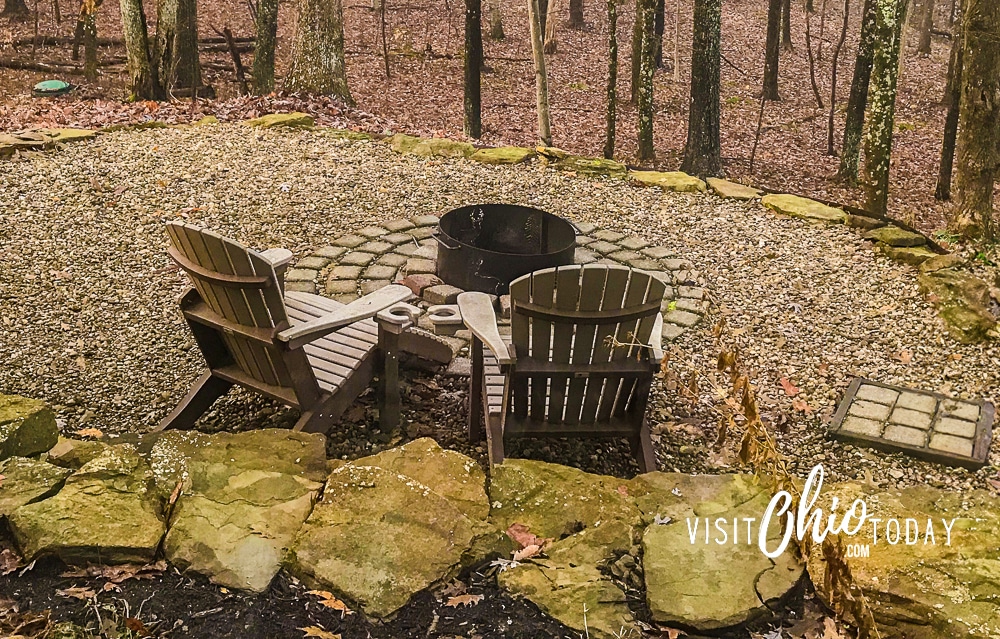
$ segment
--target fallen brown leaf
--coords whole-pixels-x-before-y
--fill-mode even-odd
[[[913,355],[912,351],[906,350],[902,350],[891,357],[904,364],[908,364],[911,363]]]
[[[787,377],[782,377],[779,381],[785,393],[789,397],[793,397],[799,393],[800,389],[795,386]]]
[[[6,575],[18,569],[21,565],[21,558],[10,549],[5,549],[0,552],[0,575]]]
[[[298,629],[305,633],[304,637],[312,637],[318,639],[341,639],[341,634],[334,634],[316,626],[310,626]]]
[[[532,545],[536,545],[543,547],[552,539],[546,539],[540,538],[529,532],[528,526],[518,523],[514,523],[508,528],[506,532],[509,537],[523,548]]]
[[[792,403],[793,408],[797,411],[802,412],[807,414],[811,414],[814,410],[806,401],[802,400],[794,400]]]
[[[445,606],[456,608],[460,606],[472,607],[484,599],[484,595],[470,594],[466,594],[449,598],[446,602]]]
[[[56,590],[56,594],[69,598],[74,598],[82,600],[88,600],[96,597],[97,593],[93,590],[83,587],[71,587],[64,589]]]
[[[519,550],[514,552],[513,559],[515,561],[521,561],[538,555],[541,551],[541,546],[535,544],[531,544]]]
[[[99,439],[103,438],[103,432],[96,428],[85,428],[80,430],[75,431],[71,434],[84,438],[92,438]]]
[[[345,615],[354,614],[354,611],[349,608],[344,602],[338,599],[331,593],[327,591],[312,590],[305,593],[319,597],[320,599],[319,603],[324,606],[341,612],[342,617]]]

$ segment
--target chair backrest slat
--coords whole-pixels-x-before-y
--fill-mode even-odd
[[[665,288],[663,283],[646,273],[624,267],[605,265],[585,265],[542,270],[520,278],[511,284],[512,323],[512,343],[517,361],[529,358],[535,361],[570,365],[609,364],[637,357],[642,344],[648,344]],[[513,377],[511,400],[514,416],[553,423],[577,424],[604,421],[625,412],[640,383],[634,374],[601,373],[580,378],[536,373]]]

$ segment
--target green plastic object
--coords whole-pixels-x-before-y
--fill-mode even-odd
[[[35,85],[32,92],[34,97],[49,97],[63,95],[72,90],[73,86],[61,80],[46,80]]]

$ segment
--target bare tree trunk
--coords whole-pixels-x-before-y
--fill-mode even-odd
[[[640,64],[642,41],[642,4],[643,0],[635,0],[635,17],[633,25],[630,62],[631,60],[631,69],[630,102],[634,105],[637,101],[638,89],[640,82]]]
[[[196,92],[202,84],[198,45],[197,0],[178,0],[178,14],[175,35],[173,66],[171,74],[171,88],[190,88]]]
[[[823,0],[821,5],[820,14],[821,12],[820,21],[820,25],[816,58],[817,62],[822,62],[823,56],[822,54],[823,50],[825,27],[827,8],[827,0]]]
[[[656,0],[654,17],[655,55],[655,64],[658,69],[663,67],[663,36],[665,28],[665,0]]]
[[[10,18],[12,20],[23,20],[30,16],[31,12],[25,1],[26,0],[5,0],[3,9],[0,13],[0,17]]]
[[[905,23],[907,0],[875,0],[877,5],[876,38],[878,45],[874,52],[870,96],[870,121],[865,141],[865,177],[866,203],[869,211],[881,217],[887,214],[891,156],[894,128],[894,116],[902,39],[902,31]]]
[[[780,51],[780,28],[783,0],[769,0],[768,9],[763,95],[766,100],[775,101],[780,100],[778,85],[778,74]]]
[[[556,14],[559,8],[560,0],[548,0],[547,15],[545,23],[544,36],[543,52],[551,54],[556,52],[558,44],[556,30],[558,21]]]
[[[540,9],[539,0],[528,0],[529,6],[529,24],[536,79],[536,106],[538,121],[538,132],[541,142],[548,147],[552,145],[549,105],[548,103],[547,76],[543,47]]]
[[[149,56],[149,43],[146,18],[141,0],[120,0],[120,6],[127,59],[128,80],[126,85],[127,101],[163,99],[163,95],[158,92],[158,85],[153,74],[154,69]]]
[[[960,115],[963,57],[963,38],[957,33],[953,39],[952,48],[950,57],[946,92],[944,101],[948,107],[944,130],[938,180],[935,192],[935,199],[946,201],[951,199],[951,186],[958,127]]]
[[[500,9],[500,0],[489,0],[489,9],[490,39],[497,41],[503,40],[505,37]]]
[[[483,49],[481,27],[481,0],[465,0],[465,45],[464,68],[464,127],[466,135],[473,138],[480,138],[482,133],[481,114],[481,71],[483,63]]]
[[[960,104],[961,124],[958,137],[956,183],[957,201],[948,227],[968,238],[981,238],[991,242],[998,235],[993,217],[993,197],[1000,157],[1000,4],[993,0],[966,0],[963,21],[964,46]]]
[[[606,128],[605,142],[603,154],[606,159],[612,159],[614,155],[616,132],[617,90],[618,56],[617,29],[617,0],[607,0],[607,10],[609,27],[608,48],[608,66]]]
[[[344,54],[344,39],[342,6],[340,0],[297,0],[297,13],[292,45],[292,62],[284,84],[286,91],[312,94],[337,96],[349,103],[353,103],[347,83]]]
[[[841,34],[833,54],[832,65],[831,92],[828,122],[827,155],[836,156],[836,152],[834,146],[834,133],[836,102],[838,66],[839,58],[848,32],[850,8],[850,0],[845,0],[843,14],[843,22]]]
[[[846,114],[846,118],[838,177],[851,183],[857,182],[858,177],[859,157],[869,91],[876,34],[875,28],[876,12],[875,0],[865,0],[862,16],[861,35],[856,57],[851,89]]]
[[[696,0],[694,8],[694,27],[692,57],[692,74],[688,131],[681,170],[702,177],[719,175],[722,171],[720,131],[720,77],[721,55],[721,16],[722,0]]]
[[[793,46],[791,36],[790,18],[791,4],[791,0],[782,0],[782,46],[785,51],[793,51]]]
[[[673,44],[673,81],[675,84],[680,82],[679,40],[680,34],[680,27],[681,17],[680,13],[682,0],[675,0],[675,26]]]
[[[84,0],[84,12],[82,20],[83,25],[84,65],[84,77],[89,82],[95,82],[97,78],[98,61],[97,56],[97,34],[96,15],[97,7],[92,0]]]
[[[823,109],[824,107],[817,82],[815,70],[815,61],[811,44],[810,18],[811,14],[806,11],[806,21],[805,42],[809,64],[810,79],[811,87],[819,109]]]
[[[583,0],[569,0],[569,28],[577,30],[581,30],[585,28],[584,9],[584,4]]]
[[[931,38],[933,26],[934,0],[922,0],[921,8],[919,37],[917,49],[918,53],[928,55],[931,53]]]
[[[255,21],[255,27],[256,33],[252,71],[254,90],[257,95],[266,95],[275,90],[275,62],[276,40],[278,21],[278,0],[258,0]]]
[[[654,100],[655,45],[654,22],[655,4],[656,0],[640,0],[641,13],[636,19],[641,21],[641,41],[639,65],[640,69],[637,97],[638,137],[638,161],[643,162],[650,162],[655,159],[653,138]]]

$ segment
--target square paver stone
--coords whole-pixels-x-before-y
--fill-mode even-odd
[[[324,246],[313,252],[313,256],[331,259],[337,259],[347,251],[347,248],[340,246]]]
[[[422,226],[406,231],[410,236],[419,240],[422,239],[426,239],[431,237],[436,227],[432,226]]]
[[[377,257],[375,254],[361,251],[353,251],[340,260],[340,264],[345,265],[350,265],[365,266],[372,262]]]
[[[407,261],[408,257],[394,252],[383,255],[376,260],[377,264],[396,267],[402,266]]]
[[[590,243],[587,247],[590,250],[603,254],[607,254],[621,250],[617,244],[601,240]]]
[[[333,245],[350,249],[356,248],[367,241],[367,238],[352,234],[350,235],[345,235],[337,238],[333,241]]]
[[[365,237],[369,239],[375,239],[380,238],[390,233],[386,228],[379,226],[368,226],[357,231],[357,234]]]
[[[649,245],[649,241],[637,236],[629,236],[618,242],[619,245],[624,248],[630,250],[637,251],[646,247]]]
[[[419,227],[430,226],[436,226],[439,221],[439,217],[432,215],[421,215],[410,218],[410,222]]]
[[[411,242],[399,245],[394,249],[393,253],[399,254],[405,256],[410,256],[419,249],[419,246],[411,241]]]
[[[384,223],[383,226],[391,232],[395,233],[413,228],[415,226],[411,221],[403,219],[399,219]]]
[[[593,224],[588,222],[574,222],[578,233],[583,234],[589,234],[594,231],[597,227]]]
[[[379,255],[387,253],[393,249],[393,245],[387,242],[377,241],[370,241],[358,247],[358,250]]]
[[[640,252],[647,257],[655,259],[661,259],[670,257],[673,251],[665,247],[659,246],[655,246],[642,249]]]
[[[404,242],[411,241],[412,236],[408,234],[404,233],[400,233],[391,233],[382,237],[381,239],[382,241],[390,243],[394,245],[403,243]]]
[[[355,280],[359,278],[361,273],[362,267],[356,266],[339,265],[330,270],[330,279],[344,279]]]
[[[593,237],[586,235],[577,235],[576,238],[576,246],[584,246],[593,242],[596,241]]]
[[[625,237],[625,234],[607,229],[603,229],[592,234],[596,239],[608,242],[617,242]]]
[[[363,273],[363,277],[367,279],[382,280],[390,280],[395,277],[397,269],[391,266],[374,264],[376,265],[369,266]]]
[[[329,265],[330,259],[325,257],[313,255],[302,258],[295,265],[295,267],[301,269],[308,269],[319,270]]]
[[[856,377],[850,384],[831,421],[830,435],[836,439],[889,452],[902,452],[911,456],[939,463],[973,469],[981,468],[987,461],[995,409],[989,401],[955,400],[935,392],[892,386]]]

